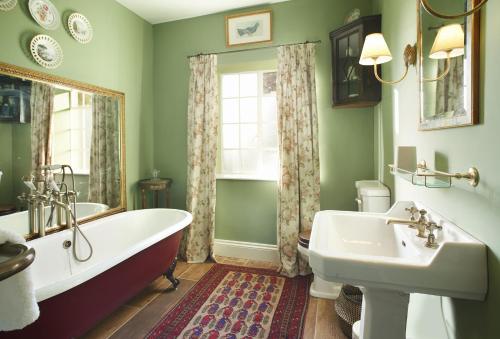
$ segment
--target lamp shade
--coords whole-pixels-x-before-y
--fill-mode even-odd
[[[392,55],[382,34],[380,33],[374,33],[366,36],[361,55],[359,63],[362,65],[373,65],[380,64],[388,62],[392,60]]]
[[[432,47],[430,53],[429,57],[433,59],[445,59],[449,57],[455,57],[460,56],[464,54],[464,41],[465,39],[464,32],[460,24],[452,24],[440,28],[438,32]]]

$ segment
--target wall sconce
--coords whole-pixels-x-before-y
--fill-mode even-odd
[[[407,45],[404,52],[405,71],[402,77],[398,80],[392,81],[388,81],[381,79],[378,73],[378,65],[388,62],[392,60],[392,55],[382,34],[380,33],[374,33],[366,36],[359,63],[362,65],[369,66],[373,65],[376,79],[382,83],[387,84],[395,84],[400,82],[406,78],[410,65],[415,66],[416,64],[416,46]]]
[[[468,11],[463,13],[457,14],[448,15],[439,13],[432,8],[429,3],[429,0],[420,0],[421,4],[426,11],[432,15],[440,18],[447,19],[454,19],[464,17],[473,14],[478,11],[486,4],[488,0],[483,0],[475,6],[473,6],[471,10]]]
[[[382,34],[380,33],[375,33],[366,36],[359,63],[363,65],[373,66],[376,79],[384,84],[395,84],[400,82],[406,78],[410,65],[415,66],[416,62],[417,49],[416,46],[407,45],[404,52],[405,71],[402,77],[398,80],[392,81],[388,81],[381,79],[378,73],[378,65],[388,62],[392,60],[392,55]],[[450,58],[464,55],[464,32],[460,24],[451,24],[440,28],[432,47],[429,57],[432,59],[446,59],[446,64],[444,72],[433,79],[422,79],[427,82],[437,81],[442,79],[449,74],[450,68]]]
[[[437,81],[442,79],[447,76],[450,70],[451,58],[461,56],[464,54],[465,47],[464,44],[465,39],[464,32],[460,24],[451,24],[440,28],[435,39],[428,58],[435,59],[446,59],[445,69],[442,74],[432,79],[423,79],[423,81],[428,82]]]

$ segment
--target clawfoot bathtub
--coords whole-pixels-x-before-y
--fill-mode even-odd
[[[0,338],[72,338],[80,336],[148,285],[151,281],[164,274],[174,282],[176,281],[169,268],[175,268],[175,261],[181,238],[183,229],[191,223],[192,217],[188,212],[170,209],[150,209],[120,213],[82,225],[81,228],[93,246],[93,257],[88,261],[83,263],[76,260],[73,256],[72,231],[67,230],[27,242],[36,252],[36,258],[31,267],[33,274],[37,300],[40,308],[40,319],[22,330],[9,332],[0,332]],[[81,237],[77,237],[77,250],[80,257],[87,257],[89,249],[88,245]]]

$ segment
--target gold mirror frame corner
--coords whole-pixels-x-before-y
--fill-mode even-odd
[[[23,79],[45,83],[49,85],[59,85],[91,93],[114,97],[118,98],[120,107],[119,128],[120,126],[120,206],[108,210],[82,219],[78,220],[79,224],[84,224],[115,214],[123,212],[127,210],[126,164],[125,119],[125,94],[122,92],[62,77],[37,71],[19,66],[6,63],[0,61],[0,75],[16,77]],[[46,232],[47,234],[56,233],[67,228],[62,226],[54,227]],[[25,238],[31,240],[38,237],[38,235],[26,235]]]
[[[459,125],[433,128],[422,128],[422,117],[424,108],[423,91],[423,71],[422,66],[424,57],[422,47],[422,24],[421,19],[422,11],[430,15],[423,7],[421,0],[416,0],[417,30],[417,71],[419,83],[419,104],[418,127],[418,131],[424,131],[422,132],[472,126],[480,124],[480,51],[480,25],[481,11],[477,11],[469,16],[472,22],[471,35],[472,39],[471,48],[471,118],[471,123]],[[476,6],[481,0],[464,0],[472,2],[472,6]],[[463,19],[467,20],[467,17]]]

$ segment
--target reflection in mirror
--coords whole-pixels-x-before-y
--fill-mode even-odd
[[[432,16],[420,5],[419,16],[420,69],[421,107],[420,129],[425,130],[456,127],[475,124],[478,119],[477,76],[477,51],[478,43],[477,38],[479,28],[477,14],[469,17],[451,20],[446,20]],[[456,55],[451,55],[451,59],[446,58],[436,59],[432,53],[435,43],[447,41],[442,39],[436,42],[436,37],[444,31],[443,27],[450,28],[456,28],[454,32],[459,32],[461,27],[464,33],[464,43],[465,49]],[[435,2],[437,8],[449,11],[463,11],[464,7],[471,6],[473,0],[458,1],[454,0],[440,0]],[[426,79],[435,79],[440,78],[435,81],[426,81]],[[452,40],[448,35],[448,42]],[[457,33],[455,37],[461,35]]]
[[[81,90],[81,86],[63,85],[59,82],[55,83],[25,79],[0,73],[0,169],[3,173],[0,183],[0,227],[30,237],[57,230],[65,226],[67,218],[61,203],[71,206],[73,217],[80,221],[93,218],[97,215],[114,213],[125,208],[123,159],[122,152],[123,95],[111,91],[108,95],[101,89],[92,93],[92,86]]]

